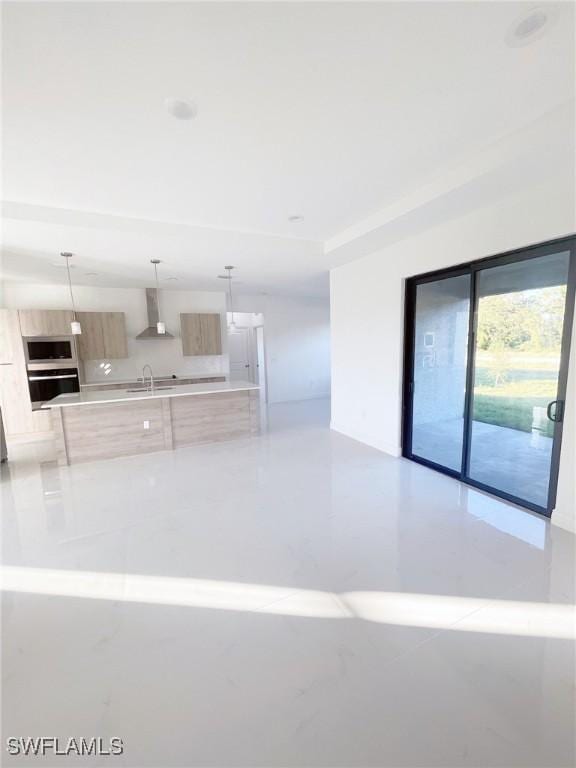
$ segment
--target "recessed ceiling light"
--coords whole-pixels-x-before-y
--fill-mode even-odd
[[[291,223],[298,223],[304,220],[304,216],[300,215],[292,215],[288,217],[288,221]]]
[[[170,276],[165,278],[165,281],[176,281],[180,278],[174,276]]]
[[[517,18],[511,26],[506,36],[506,42],[511,47],[519,47],[527,45],[541,38],[547,31],[551,23],[555,20],[556,12],[553,7],[534,7]]]
[[[98,273],[94,272],[89,272],[85,273],[85,276],[97,276]]]
[[[181,120],[189,120],[196,117],[198,110],[196,106],[193,102],[185,100],[173,98],[167,98],[164,103],[166,110],[175,118]]]

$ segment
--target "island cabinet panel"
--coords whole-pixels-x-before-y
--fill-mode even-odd
[[[73,319],[73,315],[72,311],[66,310],[18,310],[21,333],[23,337],[46,336],[65,336],[71,334],[71,323]]]
[[[220,314],[209,313],[182,313],[180,316],[183,356],[218,355],[222,354]]]
[[[198,443],[229,440],[238,437],[249,436],[251,431],[249,391],[242,391],[171,398],[172,430],[174,447]]]
[[[125,315],[121,312],[77,312],[82,329],[82,334],[77,337],[79,359],[84,360],[97,360],[127,358],[128,354],[125,327]]]
[[[261,404],[259,390],[252,390],[248,392],[249,397],[250,417],[251,434],[259,434],[261,427]]]
[[[144,453],[172,448],[164,422],[165,414],[161,399],[151,399],[111,403],[104,406],[100,404],[54,409],[61,411],[61,419],[55,418],[54,430],[62,429],[62,435],[56,437],[63,445],[59,453],[61,463],[71,463]]]

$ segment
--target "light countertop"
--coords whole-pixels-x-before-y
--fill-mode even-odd
[[[59,395],[53,399],[43,404],[42,408],[47,409],[58,407],[64,407],[101,404],[146,399],[166,398],[243,391],[258,390],[260,386],[244,381],[226,381],[201,384],[180,385],[176,384],[172,388],[166,389],[157,387],[154,392],[143,389],[137,392],[130,392],[122,388],[109,390],[89,391]]]
[[[171,381],[175,383],[183,379],[194,379],[217,378],[222,377],[227,378],[228,374],[224,373],[198,373],[190,374],[183,373],[179,374],[175,374],[176,378],[172,378],[172,373],[164,376],[154,376],[154,382],[162,382]],[[96,381],[84,382],[80,384],[81,388],[90,388],[100,386],[107,386],[116,385],[120,390],[125,385],[135,382],[143,382],[141,375],[136,377],[117,380],[112,380],[104,379]]]

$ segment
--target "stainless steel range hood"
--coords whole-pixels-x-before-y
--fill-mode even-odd
[[[135,337],[138,339],[156,339],[160,340],[167,339],[172,339],[175,337],[167,331],[163,334],[158,333],[157,326],[159,319],[157,293],[155,288],[146,288],[146,297],[148,321],[148,327]]]

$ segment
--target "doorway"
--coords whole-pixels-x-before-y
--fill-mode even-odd
[[[251,329],[248,327],[235,326],[237,327],[228,330],[228,346],[230,370],[230,381],[246,380],[253,382],[251,367],[250,340],[250,333]]]
[[[260,386],[260,401],[263,403],[267,402],[266,359],[265,350],[264,318],[261,313],[234,312],[234,316],[228,312],[228,346],[230,377],[230,381],[248,381]]]
[[[555,503],[570,342],[573,316],[576,261],[574,254],[576,238],[567,238],[407,280],[403,445],[403,455],[542,514],[550,515]]]
[[[256,340],[256,374],[257,378],[256,382],[260,387],[260,398],[262,403],[267,403],[267,391],[266,366],[264,340],[264,325],[259,325],[254,328]]]

